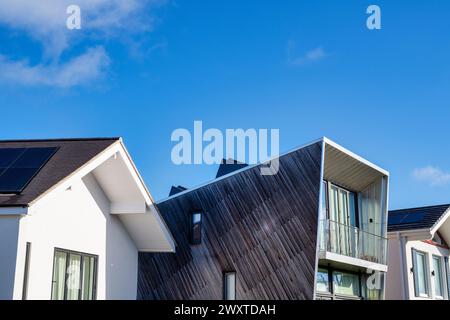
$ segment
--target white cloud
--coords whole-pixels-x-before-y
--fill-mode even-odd
[[[291,65],[299,66],[308,64],[314,62],[315,62],[324,58],[328,55],[322,47],[318,47],[308,51],[304,54],[300,56],[294,56],[294,54],[296,47],[296,42],[294,41],[289,41],[288,46],[288,63]]]
[[[155,20],[152,14],[154,7],[164,4],[166,0],[7,0],[0,0],[0,27],[5,27],[10,30],[22,32],[32,39],[42,44],[43,54],[42,61],[33,67],[21,60],[12,61],[5,57],[2,58],[2,67],[7,67],[7,70],[17,70],[24,77],[21,82],[18,75],[8,75],[19,83],[38,84],[40,80],[45,85],[69,86],[79,84],[85,79],[90,79],[109,63],[106,53],[98,48],[91,49],[85,48],[87,52],[77,57],[65,58],[70,61],[61,62],[62,53],[69,51],[73,45],[85,40],[96,43],[89,46],[95,47],[108,39],[119,37],[130,38],[129,34],[144,34],[153,30]],[[67,15],[66,8],[73,3],[81,8],[81,30],[68,30],[66,26]],[[82,70],[81,61],[87,65],[94,67],[92,71]],[[58,80],[51,81],[45,75],[55,74],[59,76]],[[44,76],[40,76],[37,72],[38,70],[44,72]],[[26,60],[26,52],[22,58]],[[63,57],[71,57],[67,54]]]
[[[32,66],[28,64],[26,60],[17,61],[13,61],[4,56],[0,56],[0,82],[11,84],[18,84],[28,86],[33,86],[40,85],[66,88],[83,84],[88,83],[98,78],[103,75],[108,65],[110,60],[103,47],[95,47],[89,49],[84,53],[72,59],[65,63],[59,64],[52,64],[48,65],[40,64]]]
[[[432,166],[426,166],[428,167],[418,168],[414,169],[412,175],[416,180],[429,183],[432,186],[441,186],[450,184],[450,174],[443,171],[439,168]]]

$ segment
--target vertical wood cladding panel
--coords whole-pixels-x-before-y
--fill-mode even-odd
[[[236,291],[237,299],[313,299],[317,226],[320,182],[320,172],[322,143],[319,142],[280,157],[280,170],[275,176],[261,176],[259,166],[251,168],[213,183],[158,204],[159,209],[177,242],[176,253],[139,253],[138,299],[223,299],[223,273],[227,271],[237,271]],[[198,210],[203,213],[203,236],[201,245],[190,245],[190,213]]]

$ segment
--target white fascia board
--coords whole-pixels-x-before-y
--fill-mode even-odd
[[[434,235],[438,230],[445,222],[450,216],[450,206],[446,211],[435,223],[432,227],[431,229],[431,233]]]
[[[122,139],[119,139],[104,150],[84,165],[67,177],[52,187],[39,197],[29,204],[30,207],[43,200],[51,193],[69,188],[73,183],[73,182],[81,179],[90,173],[103,163],[118,153],[122,156],[127,167],[141,193],[146,206],[146,207],[151,209],[141,214],[153,214],[158,222],[160,227],[164,234],[166,239],[172,248],[175,249],[175,241],[165,222],[160,215],[159,211],[155,207],[154,202],[150,194],[137,170],[124,146]]]
[[[323,138],[323,139],[325,143],[335,148],[353,158],[370,167],[378,171],[384,175],[389,177],[389,172],[386,170],[376,165],[362,157],[345,148],[326,137]]]
[[[133,164],[132,164],[129,156],[123,147],[122,141],[118,140],[100,153],[84,165],[51,188],[42,195],[28,204],[31,206],[35,204],[50,193],[57,190],[62,190],[66,189],[72,185],[74,180],[78,180],[86,176],[107,160],[118,153],[121,154],[128,169],[136,184],[140,191],[143,198],[148,206],[152,205],[153,201],[148,191],[144,185]]]
[[[81,167],[73,172],[68,176],[53,186],[41,195],[32,201],[29,205],[30,207],[36,204],[41,201],[45,198],[50,194],[59,190],[64,190],[70,187],[73,183],[73,181],[80,180],[99,166],[104,162],[110,158],[116,153],[119,152],[119,143],[115,142],[101,152],[96,156]]]
[[[24,215],[28,214],[28,207],[18,206],[16,207],[0,207],[0,216],[19,215]]]

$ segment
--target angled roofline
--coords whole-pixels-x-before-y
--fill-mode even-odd
[[[431,208],[438,207],[448,206],[450,209],[450,204],[442,204],[438,205],[432,205],[428,206],[412,207],[399,209],[389,210],[389,212],[394,212],[407,211],[412,210],[427,209]]]
[[[433,234],[435,234],[435,233],[450,216],[450,204],[449,206],[446,210],[439,218],[430,229]]]
[[[281,157],[285,155],[317,143],[323,141],[323,138],[320,138],[292,150],[280,155],[272,157],[263,162],[254,164],[250,164],[247,166],[238,170],[234,171],[222,176],[215,178],[204,183],[188,189],[179,193],[167,197],[157,201],[156,204],[159,204],[188,193],[219,181],[223,180],[227,178],[245,171],[267,163],[276,158]]]
[[[357,160],[372,168],[389,177],[389,172],[386,170],[378,166],[364,158],[360,156],[340,145],[326,137],[323,137],[324,142],[337,149],[343,152]]]
[[[447,206],[447,208],[441,215],[434,223],[430,228],[422,228],[418,229],[410,228],[400,230],[396,230],[388,231],[388,234],[400,233],[401,234],[422,234],[425,232],[432,236],[436,233],[436,232],[441,226],[450,216],[450,204],[442,204],[440,205],[433,205],[429,206],[413,207],[401,209],[389,210],[387,214],[396,212],[395,213],[404,211],[415,210],[426,209],[438,207],[443,207]],[[389,229],[389,224],[388,227]]]
[[[87,166],[94,162],[100,157],[116,146],[116,145],[122,141],[122,138],[118,138],[117,141],[105,148],[96,155],[93,158],[86,162],[78,168],[62,179],[53,185],[37,197],[28,203],[29,208],[30,207],[41,200],[41,199],[46,197],[47,195],[51,193],[56,189],[63,185],[68,181],[70,180],[80,172],[84,170]]]
[[[154,200],[137,168],[134,163],[127,149],[126,148],[122,138],[118,138],[115,142],[111,144],[66,177],[53,185],[53,186],[27,204],[32,211],[34,205],[44,199],[50,194],[62,188],[64,188],[76,177],[80,175],[84,175],[84,171],[88,170],[88,173],[93,171],[97,167],[89,168],[97,163],[95,162],[101,161],[103,162],[111,156],[111,152],[118,153],[116,152],[123,153],[125,156],[124,160],[131,166],[128,169],[138,185],[138,187],[145,201],[146,206],[150,209],[158,223],[162,226],[162,231],[171,248],[171,252],[175,251],[176,244],[175,239],[172,234],[156,205]]]
[[[253,168],[269,163],[273,159],[279,158],[302,149],[310,146],[317,143],[321,142],[325,144],[328,144],[343,152],[361,162],[369,166],[383,174],[389,177],[389,172],[381,168],[362,157],[352,152],[336,143],[327,137],[324,136],[320,138],[307,143],[283,153],[273,156],[266,160],[262,162],[250,165],[217,178],[211,180],[199,185],[195,186],[195,187],[167,197],[157,201],[156,202],[157,205],[177,197],[188,193],[192,191],[197,190],[205,186],[215,183],[219,181]]]
[[[61,138],[41,139],[9,139],[1,140],[0,138],[0,143],[11,143],[30,142],[49,142],[70,141],[106,141],[110,140],[112,141],[121,139],[121,137],[96,137],[92,138]]]

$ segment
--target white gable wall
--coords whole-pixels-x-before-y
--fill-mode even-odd
[[[31,242],[31,249],[28,282],[28,299],[50,299],[51,295],[54,249],[58,248],[98,255],[97,295],[97,299],[135,299],[137,290],[137,249],[118,217],[109,214],[110,208],[110,203],[92,174],[89,174],[82,179],[74,180],[69,189],[56,190],[29,208],[29,214],[21,219],[18,245],[17,264],[14,291],[14,299],[21,299],[25,264],[26,242]]]

